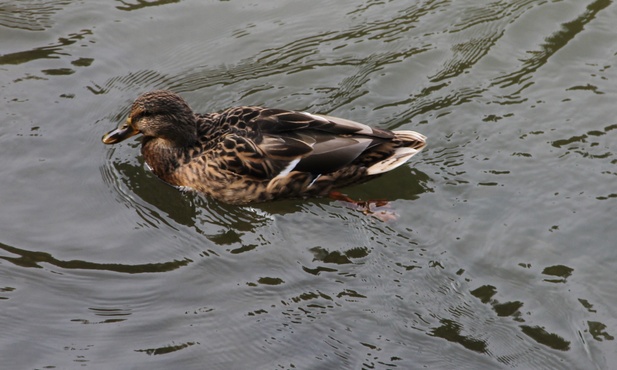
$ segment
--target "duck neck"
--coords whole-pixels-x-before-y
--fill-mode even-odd
[[[142,154],[146,162],[152,171],[160,178],[169,183],[176,185],[173,179],[173,175],[176,169],[187,161],[188,149],[191,146],[179,146],[163,138],[144,137],[142,144]]]

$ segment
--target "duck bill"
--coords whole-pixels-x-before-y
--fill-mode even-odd
[[[126,122],[117,128],[105,134],[102,138],[102,142],[105,144],[114,144],[125,140],[139,133],[139,131],[134,128],[131,124],[130,117]]]

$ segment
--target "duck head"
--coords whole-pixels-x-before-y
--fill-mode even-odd
[[[130,114],[125,123],[104,135],[102,141],[106,144],[115,144],[140,133],[146,138],[157,138],[168,142],[170,146],[183,146],[193,143],[196,139],[196,121],[194,113],[184,99],[172,92],[164,90],[158,90],[143,94],[136,99],[131,108]]]

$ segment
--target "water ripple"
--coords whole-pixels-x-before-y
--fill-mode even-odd
[[[186,259],[167,262],[142,264],[140,265],[129,265],[117,263],[97,263],[79,260],[59,260],[55,258],[50,254],[45,252],[21,249],[0,243],[0,249],[1,249],[13,255],[17,255],[20,257],[8,256],[0,256],[0,258],[21,267],[36,268],[42,268],[42,264],[47,264],[69,270],[73,269],[86,270],[99,270],[133,274],[138,273],[154,273],[171,271],[185,266],[192,261]]]
[[[572,21],[561,24],[561,29],[546,37],[544,44],[540,45],[540,50],[532,51],[527,51],[531,56],[523,60],[519,69],[493,79],[492,84],[503,88],[515,85],[520,85],[525,83],[529,80],[530,76],[546,63],[548,59],[565,46],[584,30],[585,26],[590,22],[595,19],[599,12],[603,10],[611,4],[612,0],[597,0],[586,7],[585,11]]]
[[[74,44],[93,34],[91,30],[84,29],[76,33],[72,33],[65,37],[59,38],[57,42],[51,45],[36,48],[29,50],[0,55],[0,65],[13,65],[26,63],[40,59],[58,59],[69,54],[64,50],[68,46]]]
[[[72,1],[50,0],[52,1],[29,0],[16,2],[14,1],[4,1],[0,2],[0,26],[9,28],[26,30],[31,31],[43,31],[52,27],[54,23],[52,20],[52,16],[61,10],[66,5],[70,4]]]

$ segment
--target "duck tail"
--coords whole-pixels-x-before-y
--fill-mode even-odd
[[[374,164],[367,168],[367,175],[376,175],[390,171],[400,166],[406,162],[412,157],[423,149],[426,145],[426,136],[414,131],[409,131],[392,131],[395,135],[393,141],[396,145],[391,156]]]

